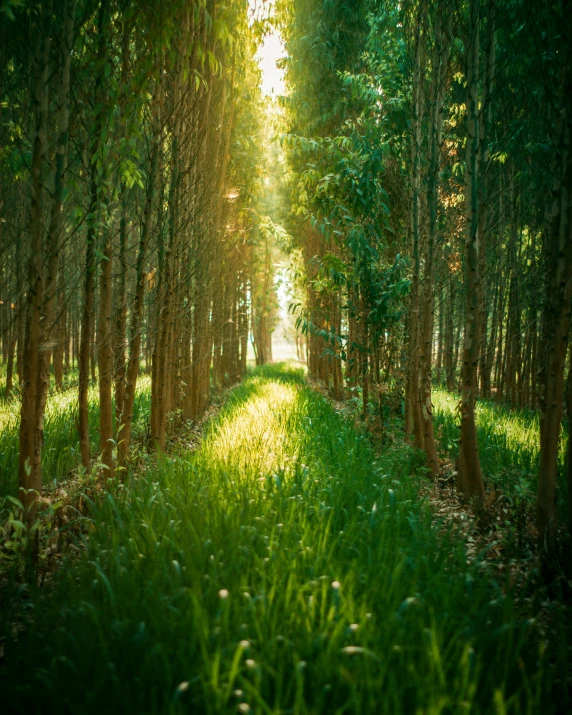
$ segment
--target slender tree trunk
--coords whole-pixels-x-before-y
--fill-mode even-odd
[[[98,339],[99,393],[100,409],[100,446],[102,463],[107,469],[107,477],[112,479],[114,472],[113,447],[113,421],[112,398],[113,366],[112,328],[112,245],[110,228],[106,228],[100,272],[100,289]]]
[[[572,345],[570,345],[568,365],[568,372],[566,384],[566,411],[568,423],[568,437],[566,461],[567,483],[567,497],[568,519],[568,536],[572,541]]]
[[[487,50],[481,114],[479,125],[479,184],[478,191],[479,213],[478,220],[480,275],[480,297],[481,349],[480,374],[481,382],[481,394],[486,397],[490,395],[490,360],[487,325],[488,283],[487,260],[487,244],[489,205],[488,187],[490,170],[489,159],[489,137],[492,121],[492,94],[495,66],[496,47],[495,36],[495,17],[496,11],[495,0],[489,0],[488,5]]]
[[[101,0],[98,22],[97,74],[95,92],[98,102],[93,133],[91,141],[90,161],[91,171],[85,270],[85,276],[79,357],[79,437],[82,462],[85,469],[89,469],[91,460],[89,426],[89,403],[88,399],[90,360],[92,349],[92,338],[94,331],[94,323],[93,319],[95,288],[95,243],[97,239],[100,202],[100,182],[96,162],[96,156],[100,150],[103,121],[103,87],[105,80],[105,72],[106,38],[109,0]],[[93,368],[94,362],[92,357],[91,362]]]
[[[27,283],[28,287],[25,316],[26,330],[22,353],[22,365],[23,379],[21,383],[22,398],[19,437],[19,496],[24,508],[26,525],[30,527],[35,519],[38,494],[41,489],[41,445],[38,441],[37,405],[39,385],[40,353],[40,330],[44,287],[43,282],[42,244],[44,184],[44,166],[47,140],[46,136],[48,112],[48,79],[52,9],[52,4],[49,0],[42,6],[36,46],[36,75],[33,99],[35,127],[32,149],[31,177],[32,181],[32,196],[29,227],[30,247]]]
[[[68,102],[70,86],[70,65],[74,26],[74,14],[75,4],[70,0],[64,0],[63,7],[64,22],[61,49],[61,83],[58,97],[57,136],[55,163],[54,188],[51,205],[51,217],[48,233],[48,250],[47,273],[44,285],[44,301],[42,309],[39,366],[36,424],[36,440],[41,454],[44,436],[44,415],[50,380],[50,356],[58,350],[52,336],[55,327],[54,316],[60,258],[62,227],[62,216],[65,187],[65,167],[69,122]]]
[[[7,364],[6,371],[6,387],[5,394],[7,400],[12,396],[13,388],[13,378],[14,362],[15,346],[16,344],[14,336],[15,335],[11,334],[8,346]],[[13,327],[11,332],[13,333]]]
[[[563,65],[561,95],[561,115],[555,145],[553,207],[548,249],[546,290],[539,355],[539,362],[541,369],[539,384],[540,420],[540,458],[537,503],[537,525],[540,546],[550,553],[554,552],[556,537],[556,500],[558,469],[558,453],[564,391],[564,370],[570,322],[570,311],[572,295],[572,62],[569,49],[572,38],[572,3],[568,0],[563,0],[563,27],[561,53]]]
[[[478,200],[478,93],[479,25],[479,0],[469,0],[469,22],[466,61],[467,66],[466,73],[468,90],[467,113],[467,148],[466,197],[467,219],[465,243],[466,289],[465,328],[463,356],[461,396],[461,425],[459,455],[457,475],[457,487],[464,497],[482,503],[484,496],[484,488],[479,457],[475,416],[480,338],[479,263]]]
[[[120,221],[119,240],[119,273],[115,301],[114,340],[114,370],[116,429],[120,430],[123,420],[123,415],[125,391],[126,365],[125,363],[126,355],[125,343],[126,339],[127,313],[127,278],[128,274],[127,255],[127,245],[128,241],[126,200],[124,195],[122,203],[122,213]]]
[[[113,323],[113,343],[115,402],[116,430],[120,430],[123,423],[123,412],[125,389],[126,365],[126,351],[125,347],[127,320],[127,288],[128,270],[127,259],[129,239],[128,224],[128,206],[129,190],[123,182],[120,188],[120,197],[119,201],[121,213],[119,224],[119,272],[115,294],[115,311]],[[122,115],[122,123],[126,124],[128,120],[127,113],[129,85],[130,51],[130,44],[131,34],[134,24],[130,18],[124,18],[123,29],[121,63],[121,80],[124,88],[121,111]]]
[[[408,395],[410,406],[407,411],[410,424],[406,424],[406,436],[413,435],[415,445],[422,450],[424,446],[424,437],[419,399],[419,385],[420,335],[421,331],[420,318],[420,216],[421,170],[420,158],[421,148],[421,134],[423,113],[422,68],[422,34],[423,10],[420,8],[416,22],[415,59],[413,84],[412,111],[411,177],[411,232],[413,263],[413,270],[409,320],[410,336]]]
[[[431,365],[433,340],[434,308],[434,267],[437,236],[437,219],[442,121],[443,88],[448,62],[448,49],[443,41],[442,17],[438,10],[435,21],[435,43],[433,61],[430,112],[429,162],[427,197],[428,221],[428,231],[425,258],[425,266],[420,348],[420,386],[419,399],[422,419],[423,443],[430,471],[434,479],[438,476],[440,469],[433,426],[432,381]]]

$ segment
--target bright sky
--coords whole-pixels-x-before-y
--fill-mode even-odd
[[[257,53],[257,59],[262,71],[262,78],[261,87],[264,94],[272,97],[276,97],[283,94],[285,89],[284,80],[284,70],[277,67],[276,62],[286,55],[284,44],[278,32],[274,29],[271,34],[267,35],[264,40]]]
[[[276,62],[286,56],[284,44],[277,29],[273,29],[265,38],[257,53],[256,58],[262,71],[261,89],[266,96],[276,97],[284,93],[284,71],[276,66]],[[253,17],[272,16],[274,9],[274,0],[249,0],[250,9]]]
[[[257,52],[256,58],[262,71],[261,84],[261,90],[265,95],[275,99],[285,93],[284,70],[277,67],[276,62],[285,57],[286,53],[284,43],[279,33],[275,28],[266,36]],[[296,359],[295,349],[285,340],[284,329],[287,321],[288,307],[291,301],[289,279],[286,271],[282,268],[278,267],[275,278],[277,296],[280,308],[279,313],[281,320],[273,334],[273,356],[275,360]],[[252,17],[271,16],[273,12],[274,0],[249,0]]]

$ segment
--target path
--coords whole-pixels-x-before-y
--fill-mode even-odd
[[[95,508],[86,556],[60,569],[57,588],[30,595],[36,624],[20,636],[20,644],[5,643],[4,671],[0,665],[0,688],[16,712],[229,713],[386,713],[505,712],[505,688],[512,694],[525,691],[526,669],[537,660],[537,651],[528,658],[521,643],[523,625],[512,625],[513,604],[467,563],[462,546],[431,527],[431,516],[416,497],[413,452],[399,445],[377,458],[369,442],[329,402],[306,386],[301,372],[277,367],[259,370],[234,391],[197,452],[172,455]],[[537,697],[532,688],[526,702]]]

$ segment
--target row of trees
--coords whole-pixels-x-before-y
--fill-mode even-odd
[[[100,412],[99,435],[104,477],[129,466],[133,410],[142,360],[151,373],[150,445],[165,450],[167,415],[174,412],[187,421],[201,416],[210,401],[211,379],[219,386],[238,380],[246,370],[252,279],[260,263],[255,199],[262,171],[262,151],[259,139],[263,104],[255,55],[259,30],[250,20],[247,3],[212,0],[60,0],[28,3],[4,3],[0,15],[0,266],[0,329],[8,395],[14,390],[14,371],[18,372],[21,403],[19,483],[28,523],[32,523],[42,482],[41,467],[44,416],[52,369],[57,389],[78,388],[78,425],[83,467],[91,466],[88,389],[97,379]]]
[[[460,446],[456,486],[465,497],[482,503],[484,495],[475,424],[477,395],[541,409],[541,447],[537,523],[542,543],[554,545],[559,441],[564,401],[564,384],[572,285],[572,243],[569,201],[572,56],[572,13],[568,0],[531,4],[524,2],[499,3],[494,0],[411,0],[398,4],[375,0],[347,3],[328,0],[297,0],[280,8],[289,55],[286,147],[292,172],[293,222],[305,260],[306,292],[299,323],[308,334],[310,372],[326,381],[338,396],[359,384],[365,410],[372,395],[381,401],[390,390],[404,398],[406,435],[426,453],[428,467],[435,477],[440,467],[433,425],[431,391],[435,379],[460,390]],[[346,362],[346,385],[342,379],[340,361]]]

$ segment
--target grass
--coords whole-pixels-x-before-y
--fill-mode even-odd
[[[536,496],[539,465],[539,417],[537,411],[528,409],[514,410],[491,401],[478,400],[476,416],[480,460],[487,488],[501,490],[512,503],[524,503],[533,506]],[[434,389],[433,400],[435,408],[435,427],[442,448],[448,452],[453,460],[458,456],[459,419],[456,413],[458,397],[443,390]],[[561,439],[560,462],[559,505],[562,519],[566,521],[567,483],[564,474],[565,455],[567,446],[567,438],[563,429]]]
[[[544,642],[533,622],[520,615],[509,587],[484,577],[478,562],[468,563],[462,542],[435,523],[426,505],[417,497],[416,453],[398,443],[377,457],[369,441],[322,397],[306,387],[302,371],[276,367],[258,369],[233,392],[195,453],[180,451],[152,462],[126,485],[114,487],[85,517],[90,533],[79,553],[62,565],[50,587],[14,585],[0,614],[0,633],[5,639],[5,656],[0,669],[1,696],[12,712],[135,713],[427,713],[557,713],[570,705],[566,688],[567,642],[564,627],[553,642]],[[21,633],[12,626],[24,607],[30,617]]]
[[[51,395],[47,403],[44,427],[44,443],[42,455],[42,470],[44,487],[48,489],[66,477],[71,470],[78,467],[81,462],[77,424],[77,390],[72,389]],[[20,414],[20,404],[16,399],[4,404],[0,410],[0,498],[9,495],[14,496],[17,492],[17,478],[19,443],[18,431]],[[150,378],[146,377],[140,379],[134,407],[134,436],[145,429],[145,417],[150,411]],[[89,393],[89,414],[91,446],[93,455],[99,452],[99,401],[97,387],[91,387]]]

